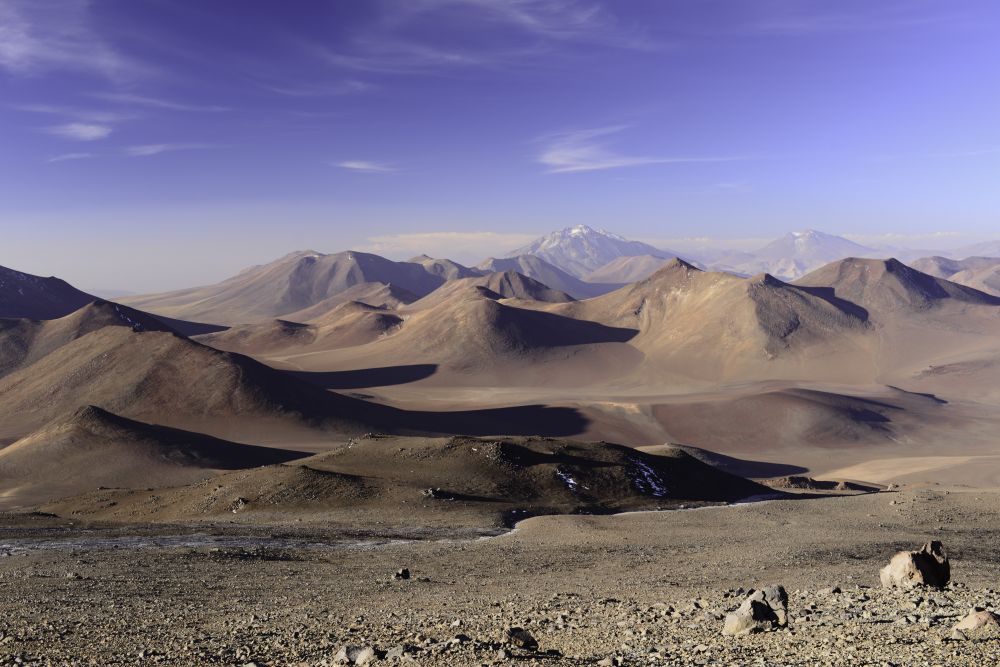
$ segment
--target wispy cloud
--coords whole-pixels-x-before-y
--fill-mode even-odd
[[[537,61],[538,57],[562,54],[567,44],[591,45],[596,44],[613,48],[651,50],[658,46],[646,36],[642,26],[624,25],[608,9],[608,5],[589,0],[386,0],[379,19],[358,30],[351,41],[332,47],[326,44],[313,45],[312,52],[334,67],[363,72],[389,74],[414,74],[465,68],[508,67]],[[433,26],[422,33],[411,28]]]
[[[335,97],[359,94],[377,89],[378,85],[358,80],[348,80],[339,82],[311,82],[274,84],[258,82],[260,87],[270,92],[289,97],[309,98],[328,97]]]
[[[112,132],[112,128],[106,125],[87,123],[70,123],[46,128],[45,131],[53,135],[69,139],[80,141],[93,141],[107,138]]]
[[[212,113],[228,111],[228,107],[213,105],[202,105],[183,103],[154,97],[122,92],[92,93],[93,97],[118,104],[131,105],[168,110],[190,112],[201,112]]]
[[[63,116],[77,120],[103,124],[133,119],[135,115],[107,111],[83,109],[75,107],[44,104],[18,104],[8,107],[15,110],[30,113]]]
[[[608,147],[604,139],[628,128],[623,125],[619,125],[560,133],[543,138],[545,145],[537,158],[538,162],[546,166],[549,173],[570,173],[613,169],[646,165],[665,164],[726,162],[751,159],[749,156],[678,157],[627,155],[619,153]]]
[[[424,253],[436,257],[445,257],[458,261],[477,262],[489,256],[497,255],[498,249],[503,249],[522,246],[533,240],[538,235],[528,234],[501,233],[486,231],[455,232],[451,230],[431,232],[388,234],[370,237],[367,243],[358,247],[358,251],[364,251],[402,259]]]
[[[87,159],[96,157],[96,154],[92,153],[85,153],[79,152],[77,153],[70,153],[54,156],[46,160],[46,162],[51,163]]]
[[[348,160],[335,163],[335,166],[348,170],[367,173],[389,173],[399,171],[396,167],[387,164],[361,160]]]
[[[163,153],[187,150],[193,150],[206,149],[214,147],[212,144],[200,143],[162,143],[158,144],[153,144],[135,145],[124,148],[125,155],[132,157],[144,157],[158,155]]]
[[[22,75],[31,75],[42,71],[57,70],[94,74],[113,80],[120,80],[136,74],[141,68],[114,49],[94,28],[89,12],[91,3],[86,0],[0,0],[0,68]]]

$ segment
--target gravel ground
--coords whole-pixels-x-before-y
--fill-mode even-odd
[[[363,527],[164,526],[120,527],[71,526],[55,518],[6,516],[0,527],[0,664],[66,665],[333,665],[343,646],[375,649],[371,664],[468,665],[990,665],[1000,660],[1000,638],[950,639],[952,627],[972,606],[999,609],[1000,494],[923,489],[854,497],[769,502],[719,508],[610,516],[539,517],[524,522],[512,533],[483,540],[472,534],[364,534]],[[952,582],[945,590],[885,591],[878,587],[878,570],[896,550],[915,548],[930,538],[942,540],[952,557]],[[738,606],[748,588],[781,583],[789,591],[789,628],[736,638],[721,635],[723,615]],[[512,646],[505,630],[522,627],[538,641],[537,651]],[[405,566],[412,573],[409,580],[395,580],[394,573]]]

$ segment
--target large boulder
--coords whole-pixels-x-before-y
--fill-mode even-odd
[[[784,587],[777,585],[758,590],[752,590],[744,600],[738,609],[726,616],[723,629],[723,635],[743,635],[787,626],[787,611],[788,597]]]
[[[905,551],[896,553],[887,565],[880,570],[880,579],[883,587],[909,589],[922,585],[941,589],[950,581],[950,562],[940,541],[932,541],[925,544],[917,551]]]

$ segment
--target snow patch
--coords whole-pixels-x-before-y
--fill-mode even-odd
[[[648,464],[637,458],[630,457],[629,461],[633,465],[635,474],[632,477],[632,481],[637,490],[641,493],[655,497],[665,497],[669,494],[664,482],[658,473]]]

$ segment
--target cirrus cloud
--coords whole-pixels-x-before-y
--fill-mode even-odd
[[[69,139],[80,141],[94,141],[107,138],[112,132],[112,128],[106,125],[92,123],[74,122],[45,128],[45,131],[53,135]]]
[[[748,156],[713,156],[707,157],[685,156],[647,156],[622,154],[609,147],[602,138],[619,133],[629,127],[625,125],[619,125],[558,133],[543,138],[545,145],[536,160],[546,166],[548,173],[566,173],[604,170],[646,165],[665,164],[727,162],[752,159]]]

